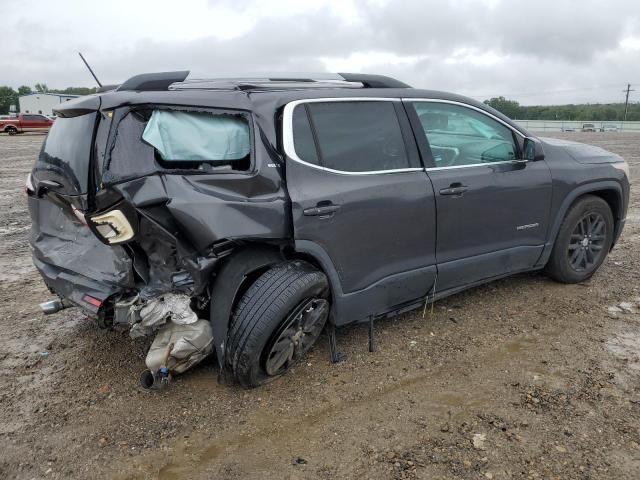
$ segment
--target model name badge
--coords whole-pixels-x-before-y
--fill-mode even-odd
[[[533,223],[531,224],[521,225],[516,227],[516,230],[523,230],[533,228],[535,228],[539,226],[539,223]]]

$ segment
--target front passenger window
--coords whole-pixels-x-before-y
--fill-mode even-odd
[[[431,149],[434,161],[436,167],[459,167],[514,160],[517,158],[517,150],[512,131],[500,122],[482,113],[463,106],[437,102],[412,102],[419,120]]]

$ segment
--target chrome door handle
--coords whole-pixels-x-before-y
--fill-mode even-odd
[[[441,189],[439,192],[440,195],[450,196],[457,195],[461,195],[468,190],[468,187],[463,185],[459,185],[461,186],[450,186],[449,188]]]
[[[326,205],[309,208],[303,210],[303,214],[306,216],[327,216],[332,215],[340,209],[340,205],[330,204],[332,205]]]

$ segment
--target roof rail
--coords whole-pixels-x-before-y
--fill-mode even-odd
[[[199,84],[203,89],[205,84],[216,84],[230,88],[242,89],[263,88],[269,83],[291,84],[327,84],[344,82],[361,84],[365,88],[411,88],[410,86],[394,78],[381,75],[353,73],[329,73],[303,74],[279,73],[255,76],[224,77],[211,79],[202,79],[185,81],[190,71],[176,71],[174,72],[162,72],[142,74],[130,78],[115,89],[119,91],[159,91],[168,90],[172,84],[184,82],[182,87],[198,88]],[[98,91],[112,90],[116,86],[106,86]]]
[[[413,88],[408,85],[394,78],[381,75],[353,73],[338,73],[345,81],[362,83],[365,88]]]
[[[174,71],[172,72],[162,72],[142,74],[131,77],[123,83],[117,88],[117,91],[158,91],[167,90],[172,83],[184,81],[189,74],[189,71]]]

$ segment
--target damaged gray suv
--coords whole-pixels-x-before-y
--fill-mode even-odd
[[[121,85],[63,104],[26,184],[33,226],[30,238],[34,262],[55,299],[42,305],[47,314],[72,305],[83,309],[104,327],[128,328],[132,336],[155,335],[142,383],[155,387],[214,353],[222,370],[247,388],[257,386],[288,371],[310,348],[326,328],[335,360],[335,327],[374,320],[418,308],[427,302],[514,273],[544,269],[551,278],[568,283],[585,281],[597,270],[622,232],[628,203],[629,173],[627,164],[618,156],[593,146],[535,137],[492,108],[463,96],[413,88],[393,78],[364,74],[199,80],[186,80],[188,71],[137,75]]]

